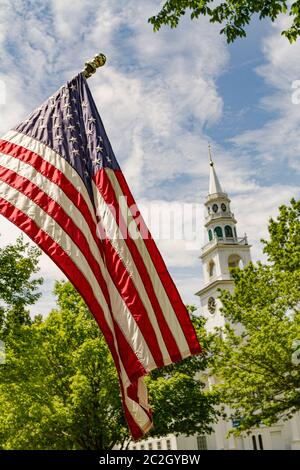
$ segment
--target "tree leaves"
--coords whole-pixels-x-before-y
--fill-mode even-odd
[[[239,37],[246,37],[246,27],[255,15],[261,19],[268,18],[273,22],[277,19],[280,14],[285,14],[290,16],[292,20],[292,24],[290,28],[281,33],[291,42],[296,41],[300,34],[300,1],[298,0],[291,4],[285,0],[228,0],[216,4],[211,0],[167,0],[159,13],[148,20],[153,26],[154,31],[158,31],[163,25],[167,25],[173,28],[177,27],[182,16],[188,11],[192,20],[202,15],[209,16],[211,23],[218,23],[223,25],[219,33],[225,35],[228,43],[235,41]]]
[[[0,299],[9,307],[22,307],[33,304],[40,297],[40,293],[37,292],[38,286],[42,283],[42,279],[32,279],[32,275],[38,272],[38,260],[41,252],[36,248],[24,242],[22,237],[19,237],[15,244],[6,247],[0,250]]]

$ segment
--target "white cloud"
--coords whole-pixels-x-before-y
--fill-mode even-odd
[[[95,2],[78,0],[52,0],[51,4],[53,15],[53,25],[55,29],[56,36],[57,36],[67,42],[72,42],[76,37],[84,35],[89,31],[88,24],[91,18],[91,25],[92,25],[93,16],[91,16],[94,10]]]
[[[266,174],[275,172],[277,167],[280,172],[284,171],[284,165],[291,170],[300,172],[300,145],[299,141],[300,119],[300,106],[292,103],[292,84],[294,80],[300,80],[300,64],[299,60],[300,48],[299,41],[291,45],[286,38],[281,36],[281,31],[287,27],[288,20],[282,18],[272,26],[270,32],[263,40],[262,49],[265,59],[265,64],[257,68],[257,73],[262,76],[269,88],[270,92],[261,102],[261,107],[272,113],[271,118],[260,128],[248,131],[236,136],[231,140],[240,148],[257,154],[257,158],[264,164],[264,170]]]
[[[190,269],[200,264],[198,259],[201,247],[204,243],[205,232],[204,229],[204,207],[197,202],[192,203],[172,202],[167,202],[163,200],[142,200],[139,206],[140,210],[147,225],[161,252],[166,263],[169,268],[179,268]]]
[[[195,306],[199,308],[200,313],[200,302],[199,297],[195,296],[195,293],[201,289],[202,285],[202,277],[199,269],[199,276],[195,275],[190,275],[185,277],[183,276],[179,279],[176,284],[180,294],[181,294],[183,300],[186,304],[190,304]]]
[[[268,187],[257,187],[255,191],[244,192],[236,196],[232,202],[232,208],[238,221],[238,235],[242,237],[246,231],[249,243],[252,245],[252,259],[255,261],[264,259],[262,252],[263,247],[259,240],[269,238],[268,229],[268,222],[271,217],[276,218],[278,214],[278,207],[283,204],[288,204],[289,200],[296,194],[298,188],[293,186],[287,186],[278,184]]]

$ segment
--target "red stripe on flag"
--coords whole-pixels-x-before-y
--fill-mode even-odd
[[[19,174],[0,165],[0,179],[18,191],[26,196],[45,211],[51,217],[55,220],[70,237],[86,258],[95,276],[104,296],[106,302],[110,308],[110,298],[106,283],[102,275],[99,265],[94,258],[89,248],[89,244],[84,235],[79,228],[68,215],[61,206],[52,199],[43,191],[33,183]],[[139,298],[134,286],[117,254],[111,247],[110,243],[106,243],[106,249],[111,253],[112,260],[109,255],[106,261],[112,272],[113,278],[118,281],[118,292],[130,310],[135,313],[135,318],[138,320],[145,309]],[[154,331],[151,331],[152,326],[145,321],[142,325],[142,330],[140,323],[139,325],[141,332],[144,328],[144,333],[151,333],[151,341],[153,352],[153,356],[157,355],[157,366],[164,366],[163,361],[158,344],[155,340]],[[137,360],[135,353],[130,353],[130,357],[125,358],[132,363]],[[119,342],[123,341],[121,334]],[[132,371],[127,371],[129,376]],[[125,351],[129,348],[125,346]]]
[[[120,382],[121,388],[122,398],[123,400],[126,419],[129,425],[132,436],[135,441],[139,439],[150,429],[142,430],[134,420],[125,402],[124,392],[124,388],[122,382]],[[127,396],[137,403],[139,401],[138,396],[138,381],[134,381],[128,389],[127,392]],[[147,416],[149,420],[149,424],[152,423],[152,411],[148,410],[141,406],[144,412]]]
[[[90,228],[101,255],[102,256],[103,248],[96,231],[95,222],[90,212],[90,210],[83,196],[77,190],[69,179],[58,169],[53,165],[45,160],[39,155],[23,147],[4,140],[0,139],[0,152],[9,155],[26,163],[34,168],[34,169],[59,187],[81,212]]]
[[[113,335],[105,319],[104,313],[96,299],[89,283],[73,261],[55,241],[41,229],[37,225],[33,220],[6,200],[0,197],[0,213],[14,224],[30,237],[57,265],[71,282],[83,298],[91,312],[92,312],[111,350],[120,380],[126,417],[132,433],[135,439],[139,438],[145,433],[140,428],[129,411],[125,403],[124,394],[124,385],[121,378],[120,366],[118,353],[115,347]],[[122,355],[121,359],[130,380],[133,378],[133,386],[137,389],[137,384],[136,380],[147,373],[140,362],[136,361],[125,366],[125,358],[135,356],[119,328],[117,333],[119,342],[122,346]],[[136,369],[131,369],[134,363]]]
[[[164,360],[152,325],[149,319],[148,314],[136,288],[119,255],[114,249],[111,243],[106,239],[104,243],[106,256],[105,259],[107,268],[120,294],[125,301],[143,336],[149,348],[157,366],[160,367],[164,366]]]
[[[48,234],[38,227],[36,223],[23,212],[1,197],[0,198],[0,213],[28,235],[55,263],[73,284],[80,294],[81,292],[83,297],[93,312],[97,321],[101,328],[109,346],[113,348],[113,337],[107,324],[102,310],[94,295],[90,285],[83,274],[72,260],[57,243]]]
[[[134,199],[122,172],[116,169],[115,174],[123,193],[127,198],[128,206],[134,219],[138,218],[140,225],[140,229],[142,233],[148,233],[148,238],[144,238],[144,243],[148,250],[150,256],[160,278],[166,292],[174,309],[176,315],[181,326],[192,354],[197,354],[201,352],[201,348],[194,328],[191,322],[186,308],[182,301],[177,289],[170,275],[159,251],[147,227],[140,214],[137,214],[132,211],[132,207],[137,207]]]
[[[182,359],[180,351],[166,320],[155,293],[149,274],[142,257],[135,244],[134,240],[132,240],[126,227],[126,223],[122,217],[120,208],[113,188],[105,170],[100,170],[95,176],[95,182],[102,196],[107,204],[115,208],[115,218],[118,225],[138,270],[158,321],[161,332],[168,352],[173,362],[176,362]]]
[[[140,428],[134,419],[129,410],[125,402],[124,397],[123,399],[123,403],[126,419],[127,422],[130,429],[131,433],[132,436],[135,441],[139,440],[145,433],[145,431]],[[149,418],[152,422],[151,416]],[[147,412],[148,416],[150,415]]]
[[[26,196],[34,202],[56,221],[71,238],[81,251],[87,260],[98,282],[108,306],[110,302],[106,283],[102,275],[99,264],[97,263],[90,250],[88,241],[79,228],[68,215],[61,206],[48,196],[46,192],[43,191],[33,183],[19,174],[0,165],[0,180],[3,181],[18,191]]]
[[[115,333],[117,341],[119,354],[123,365],[127,375],[131,383],[133,383],[141,377],[146,375],[147,373],[141,362],[138,359],[135,353],[130,346],[127,341],[121,329],[113,317]]]

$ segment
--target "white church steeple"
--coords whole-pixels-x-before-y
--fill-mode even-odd
[[[223,191],[220,183],[214,168],[214,163],[212,159],[211,150],[211,148],[210,143],[208,147],[209,151],[210,169],[209,189],[209,194],[223,193]]]
[[[224,192],[216,172],[214,163],[212,159],[210,144],[209,147],[210,174],[209,179],[209,191],[206,200],[205,205],[207,209],[207,216],[205,221],[205,225],[207,229],[207,234],[209,243],[215,238],[222,239],[231,239],[236,241],[237,237],[236,225],[236,221],[233,214],[230,209],[230,200],[226,192]]]
[[[226,192],[223,190],[215,169],[214,163],[212,159],[210,145],[209,148],[210,171],[209,184],[209,191],[205,203],[207,213],[205,219],[206,237],[206,242],[202,248],[200,257],[203,266],[204,284],[202,289],[197,294],[200,298],[203,314],[207,319],[207,328],[212,329],[217,326],[223,326],[224,320],[220,311],[221,305],[218,298],[219,294],[218,289],[224,289],[233,290],[234,284],[231,275],[230,269],[234,267],[246,265],[251,260],[250,247],[248,244],[246,235],[243,237],[238,237],[237,230],[237,222],[230,208],[230,200]]]

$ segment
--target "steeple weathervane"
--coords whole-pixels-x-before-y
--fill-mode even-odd
[[[209,142],[208,146],[208,150],[209,156],[210,166],[213,166],[214,164],[212,158],[211,150],[211,146]]]
[[[216,194],[222,194],[224,193],[218,178],[214,167],[214,163],[212,159],[211,145],[209,143],[208,148],[209,156],[210,168],[210,172],[209,191],[209,195]]]

